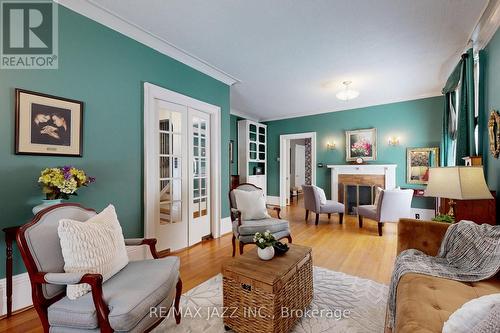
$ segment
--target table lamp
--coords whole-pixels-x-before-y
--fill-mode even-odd
[[[466,166],[459,166],[457,167],[438,167],[429,169],[429,179],[427,187],[424,192],[424,196],[430,197],[449,198],[449,215],[454,217],[454,207],[456,204],[454,200],[469,200],[494,199],[486,183],[482,167]]]

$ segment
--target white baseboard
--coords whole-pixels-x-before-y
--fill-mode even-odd
[[[280,204],[280,197],[278,196],[271,196],[267,195],[266,200],[267,204],[279,206]]]
[[[32,305],[31,291],[31,287],[29,277],[27,272],[13,276],[12,310],[15,311]],[[2,299],[0,305],[0,315],[6,315],[7,311],[6,294],[6,278],[0,279],[0,292]]]
[[[231,219],[230,217],[226,217],[221,219],[220,233],[220,237],[221,236],[230,232],[232,232],[232,226]]]
[[[411,208],[412,219],[413,218],[417,218],[416,214],[420,215],[419,216],[419,219],[424,220],[430,220],[435,217],[435,213],[434,209],[425,209],[415,208]]]

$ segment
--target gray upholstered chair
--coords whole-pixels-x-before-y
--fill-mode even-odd
[[[256,220],[242,220],[241,214],[238,210],[235,196],[233,191],[236,189],[246,191],[262,191],[262,189],[252,184],[247,183],[243,183],[229,192],[229,197],[231,212],[231,218],[233,227],[232,248],[232,256],[235,257],[236,241],[237,239],[239,243],[239,253],[243,255],[243,247],[247,244],[254,244],[253,240],[255,233],[259,232],[262,233],[269,230],[277,240],[287,238],[289,243],[292,243],[292,239],[289,226],[289,222],[281,219],[280,214],[281,209],[278,207],[272,207],[277,213],[277,218],[272,218]]]
[[[330,200],[326,200],[326,203],[322,204],[321,201],[320,196],[316,187],[312,185],[302,185],[304,196],[304,207],[306,210],[305,220],[307,221],[309,217],[309,211],[316,213],[315,220],[315,224],[318,225],[319,219],[320,214],[328,214],[328,218],[330,219],[332,213],[339,213],[339,224],[343,223],[344,208],[344,204],[334,201]]]
[[[363,219],[366,218],[376,221],[378,225],[378,230],[379,236],[382,236],[382,230],[384,223],[398,223],[400,218],[411,218],[411,203],[413,195],[413,189],[408,189],[406,190],[381,190],[378,200],[377,205],[362,205],[357,208],[359,228],[363,227]]]
[[[62,332],[145,332],[151,330],[164,319],[165,309],[169,309],[174,301],[176,310],[174,314],[176,321],[180,323],[179,302],[182,289],[182,284],[179,273],[179,257],[170,257],[159,259],[155,249],[156,239],[135,239],[125,240],[127,245],[149,245],[153,259],[132,262],[104,283],[101,274],[64,273],[64,261],[57,230],[60,219],[67,218],[84,222],[97,213],[93,210],[86,209],[76,204],[59,204],[45,209],[37,214],[32,221],[21,227],[17,234],[17,242],[31,281],[33,303],[42,323],[44,331],[53,333]],[[88,283],[92,288],[91,292],[75,300],[71,300],[66,297],[66,284]]]

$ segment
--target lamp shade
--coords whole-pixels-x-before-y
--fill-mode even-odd
[[[429,170],[429,179],[427,187],[424,193],[424,196],[431,197],[436,197],[463,200],[493,199],[493,197],[486,183],[482,167],[468,167],[453,167],[431,168]]]

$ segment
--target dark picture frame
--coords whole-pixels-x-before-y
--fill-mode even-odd
[[[33,155],[56,156],[79,157],[83,157],[83,119],[84,103],[80,101],[46,94],[17,88],[15,90],[15,154],[20,155]]]

